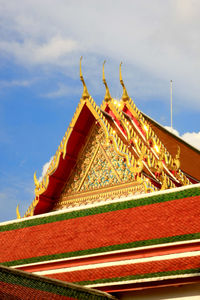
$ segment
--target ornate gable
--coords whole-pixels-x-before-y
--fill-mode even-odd
[[[198,182],[197,177],[193,178],[193,172],[185,173],[184,170],[189,170],[188,166],[182,170],[180,160],[180,153],[183,148],[181,142],[177,146],[177,153],[166,147],[167,143],[163,144],[162,139],[163,135],[156,131],[151,122],[141,113],[127,93],[121,74],[121,63],[120,66],[120,79],[123,89],[123,94],[120,101],[115,100],[111,97],[105,77],[103,64],[103,82],[106,88],[106,93],[100,109],[89,94],[82,75],[80,60],[80,78],[83,84],[83,90],[82,97],[68,129],[46,173],[40,183],[34,175],[35,185],[35,198],[24,216],[35,215],[72,206],[73,206],[132,195],[171,188]],[[18,217],[20,217],[18,210],[17,211]]]
[[[80,155],[76,165],[71,174],[70,178],[64,187],[60,197],[54,209],[60,209],[66,207],[89,202],[111,199],[117,197],[126,196],[130,194],[136,194],[145,193],[146,187],[144,184],[136,179],[135,175],[128,165],[126,159],[116,151],[113,141],[108,142],[102,128],[97,124],[92,130],[87,142],[81,154]]]

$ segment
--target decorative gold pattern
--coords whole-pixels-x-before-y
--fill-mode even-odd
[[[146,193],[157,190],[150,187],[152,186],[147,187],[144,183],[145,182],[140,182],[134,181],[136,182],[130,182],[118,185],[112,184],[114,185],[103,188],[90,191],[80,192],[79,192],[75,194],[70,194],[63,196],[62,201],[57,202],[53,210],[58,210],[74,206],[78,206],[95,202],[105,201],[112,200],[112,199],[125,197],[133,195],[137,195]]]
[[[91,159],[92,160],[88,160],[87,156],[88,156],[86,153],[86,162],[89,164],[85,173],[84,175],[83,173],[83,179],[82,177],[81,182],[77,190],[78,191],[81,189],[86,177],[88,174],[88,173],[90,170],[94,160],[97,156],[98,150],[99,152],[100,145],[101,144],[97,145],[97,147],[93,156]]]
[[[127,168],[126,162],[124,161],[124,157],[117,154],[114,148],[113,144],[105,143],[105,136],[102,128],[95,128],[93,131],[85,149],[81,155],[78,162],[73,174],[70,179],[64,191],[64,194],[72,193],[76,193],[79,191],[84,191],[96,189],[113,184],[117,184],[124,180],[131,179],[135,178]]]
[[[186,184],[190,184],[190,182],[180,169],[180,147],[174,160],[171,155],[166,148],[161,142],[153,130],[143,116],[139,110],[135,105],[130,97],[124,104],[132,114],[137,120],[141,126],[145,134],[145,138],[142,132],[137,131],[131,132],[132,143],[134,144],[136,150],[138,155],[141,155],[139,150],[141,147],[146,149],[147,154],[146,159],[148,166],[152,172],[157,174],[161,174],[164,169],[166,173],[166,176],[170,175],[169,180],[171,182],[171,186],[175,186],[171,180],[170,177],[176,181],[184,185]],[[123,106],[120,106],[120,109],[123,110]],[[156,174],[157,180],[158,178]]]
[[[94,199],[95,201],[115,197],[118,195],[122,196],[135,193],[136,191],[141,193],[150,192],[146,189],[153,188],[148,180],[143,184],[144,180],[138,183],[135,179],[135,173],[128,167],[127,162],[123,155],[121,155],[115,151],[114,143],[106,143],[105,135],[103,129],[96,127],[93,131],[85,148],[81,154],[76,166],[71,176],[69,181],[63,191],[55,209],[59,209],[64,206],[73,205],[78,202],[80,204]],[[136,188],[139,183],[140,189]],[[128,183],[128,186],[123,184]]]
[[[118,101],[112,98],[109,102],[109,107],[114,114],[116,118],[120,121],[123,128],[126,133],[127,139],[130,140],[131,138],[131,133],[124,116],[120,110],[119,111],[119,106],[122,105]],[[103,101],[101,107],[102,110],[105,110],[107,104],[106,101]],[[115,104],[116,102],[117,104],[117,105]]]
[[[33,216],[34,214],[34,210],[39,200],[38,196],[37,195],[29,207],[24,216],[25,217]]]

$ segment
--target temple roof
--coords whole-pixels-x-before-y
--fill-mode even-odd
[[[65,282],[58,280],[46,278],[46,277],[28,273],[23,271],[14,269],[0,265],[0,293],[1,299],[6,299],[15,300],[19,299],[23,300],[28,299],[59,299],[63,300],[76,299],[90,299],[97,300],[116,299],[115,297],[107,293],[81,286],[76,284]]]
[[[200,208],[200,184],[186,186],[154,192],[143,195],[135,195],[107,201],[59,210],[26,218],[0,223],[0,236],[1,240],[0,259],[1,264],[24,271],[93,288],[102,289],[107,292],[138,289],[165,285],[182,284],[200,281],[199,261],[200,257],[200,224],[199,220]],[[3,275],[3,281],[9,280],[9,276]],[[20,282],[19,275],[16,282]],[[47,286],[46,282],[40,280]]]
[[[98,131],[100,128],[104,137],[103,142],[105,146],[102,148],[101,142],[97,141],[109,164],[109,158],[106,153],[107,145],[112,145],[112,151],[118,155],[118,159],[123,159],[125,167],[129,175],[129,189],[131,184],[139,183],[143,183],[145,192],[149,192],[198,183],[200,179],[198,171],[200,168],[200,152],[173,134],[144,114],[138,109],[133,101],[128,95],[122,77],[120,64],[120,82],[123,88],[123,94],[121,100],[119,101],[111,97],[105,78],[103,64],[103,82],[106,88],[106,93],[103,101],[101,107],[98,106],[88,92],[82,73],[80,64],[80,77],[83,84],[83,94],[75,113],[56,153],[51,162],[46,174],[40,183],[34,174],[35,187],[35,199],[27,211],[25,216],[40,214],[53,210],[68,182],[74,171],[77,167],[81,155],[88,144],[89,137],[94,130]],[[112,168],[118,177],[118,174],[114,167]],[[80,184],[77,190],[80,193]],[[90,159],[94,160],[94,154]],[[84,174],[80,175],[85,178]]]

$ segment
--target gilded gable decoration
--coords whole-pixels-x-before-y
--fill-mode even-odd
[[[132,142],[135,146],[138,155],[138,147],[147,147],[152,154],[147,159],[148,166],[153,177],[158,178],[157,174],[161,174],[162,168],[175,182],[183,184],[190,184],[190,182],[186,176],[180,169],[180,153],[181,152],[177,153],[175,160],[169,152],[168,152],[166,148],[149,125],[142,114],[139,110],[134,103],[130,97],[125,103],[123,107],[121,107],[121,110],[124,111],[124,108],[128,109],[131,113],[133,117],[138,121],[139,127],[133,121],[128,118],[134,129],[136,134],[132,140]],[[154,155],[155,159],[151,156]]]
[[[135,180],[135,174],[141,172],[141,168],[139,171],[137,168],[133,169],[127,162],[123,154],[123,149],[121,148],[122,152],[116,151],[116,147],[112,141],[108,143],[106,141],[104,132],[101,127],[96,126],[93,130],[85,148],[82,153],[70,179],[62,193],[60,199],[55,208],[56,210],[60,207],[72,205],[77,202],[79,205],[90,199],[100,200],[113,197],[119,195],[121,196],[135,193],[144,192],[146,187],[142,183]],[[116,191],[111,193],[109,191],[115,186]],[[151,186],[149,182],[149,187]]]

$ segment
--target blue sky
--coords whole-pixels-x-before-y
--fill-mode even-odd
[[[123,61],[122,71],[129,95],[134,99],[138,108],[163,125],[170,126],[170,80],[173,79],[173,126],[183,138],[200,148],[200,128],[199,124],[200,102],[200,41],[199,37],[200,27],[199,13],[200,9],[200,4],[199,0],[145,1],[141,0],[119,1],[103,0],[99,1],[31,0],[0,0],[0,148],[0,155],[1,159],[0,170],[0,222],[16,218],[15,208],[19,203],[22,216],[34,197],[33,175],[35,171],[41,176],[43,167],[55,153],[73,115],[82,93],[82,87],[79,77],[79,57],[83,55],[82,69],[89,92],[99,105],[104,97],[105,91],[102,82],[102,63],[106,58],[105,72],[111,95],[115,98],[120,98],[122,92],[119,80],[119,63]]]

